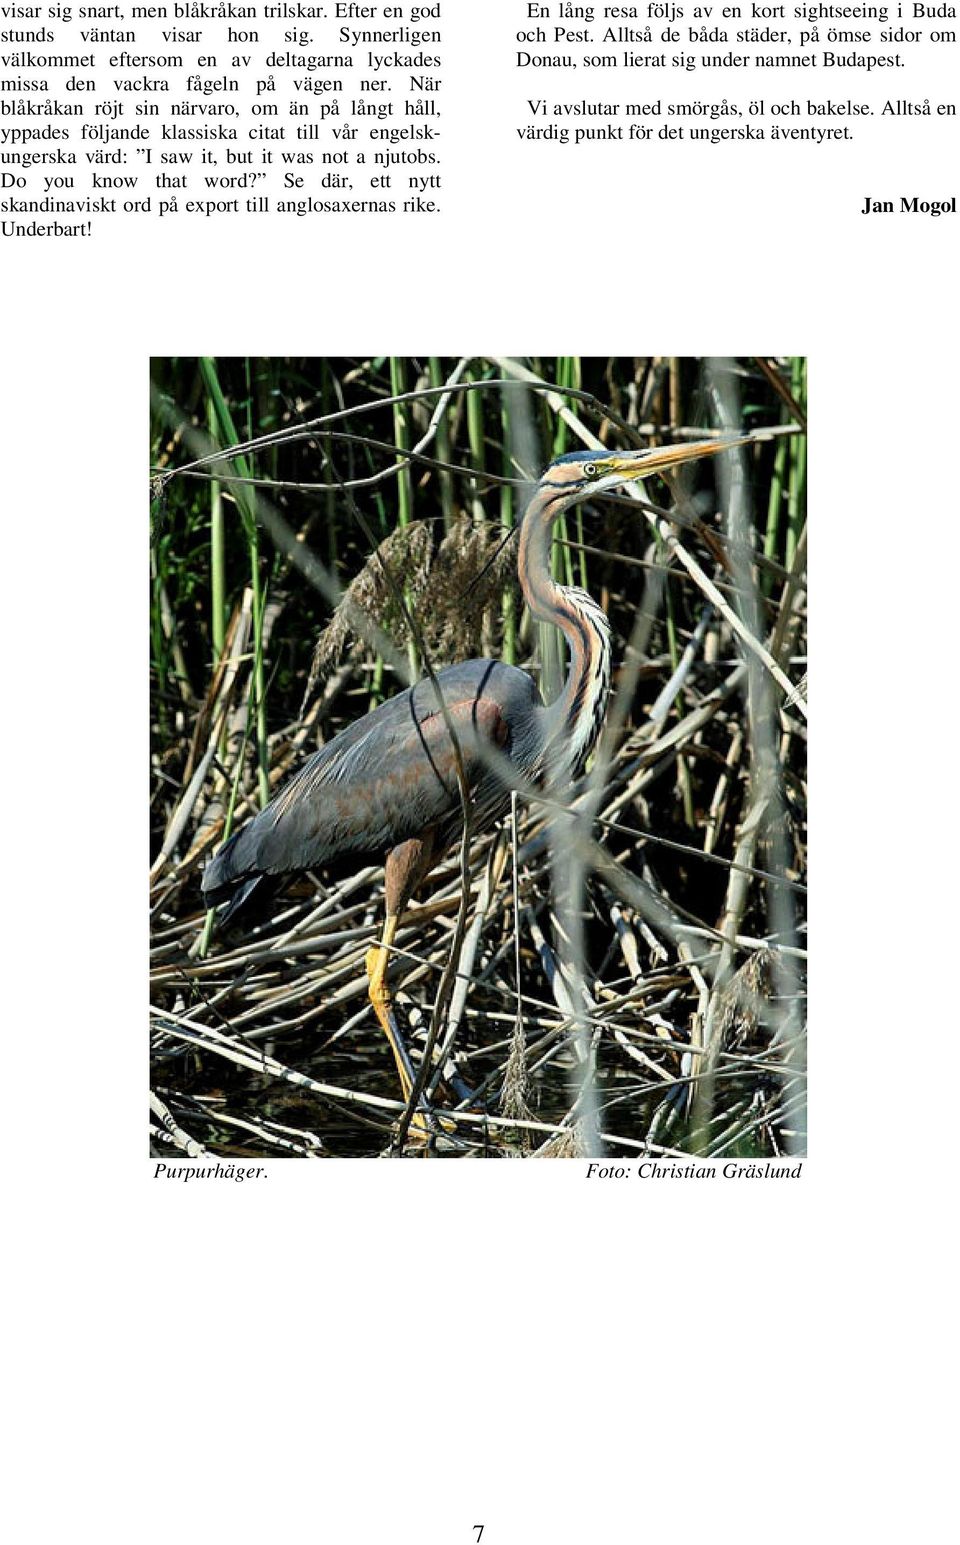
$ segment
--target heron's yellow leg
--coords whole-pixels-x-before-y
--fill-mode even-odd
[[[392,1000],[386,980],[390,949],[399,923],[399,916],[387,914],[380,944],[369,949],[366,956],[366,967],[368,978],[368,996],[393,1053],[397,1069],[404,1101],[408,1101],[415,1081],[415,1073],[400,1033],[392,1007]],[[429,1123],[421,1112],[416,1112],[411,1120],[409,1131],[414,1138],[422,1140],[430,1135]]]

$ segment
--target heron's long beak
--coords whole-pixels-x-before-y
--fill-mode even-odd
[[[641,478],[660,472],[670,470],[682,463],[753,443],[765,436],[752,434],[744,436],[714,439],[627,453],[604,460],[604,470],[630,480]]]

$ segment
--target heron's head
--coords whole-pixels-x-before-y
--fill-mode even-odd
[[[545,470],[539,484],[550,490],[567,505],[656,473],[671,470],[684,462],[712,455],[748,443],[753,436],[699,441],[627,452],[577,451],[557,458]]]

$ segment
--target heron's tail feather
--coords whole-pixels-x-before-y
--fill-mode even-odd
[[[255,894],[260,891],[265,877],[261,875],[254,875],[237,882],[228,898],[227,903],[219,913],[217,919],[217,926],[221,929],[228,925],[236,913],[248,903]]]
[[[225,926],[241,908],[246,908],[254,896],[259,901],[269,899],[268,894],[277,888],[273,877],[258,869],[251,839],[252,831],[249,826],[229,840],[214,857],[204,871],[201,884],[204,901],[208,906],[216,907],[226,903],[217,920],[219,928]]]

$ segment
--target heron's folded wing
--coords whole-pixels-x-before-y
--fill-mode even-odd
[[[391,847],[455,817],[461,805],[453,741],[439,707],[427,711],[406,692],[388,704],[391,714],[376,712],[336,738],[312,757],[271,803],[220,852],[204,874],[203,888],[209,899],[250,874],[281,874],[310,868],[345,853],[382,855]],[[492,775],[483,749],[496,750],[508,746],[509,729],[499,702],[472,697],[446,703],[471,791]]]

